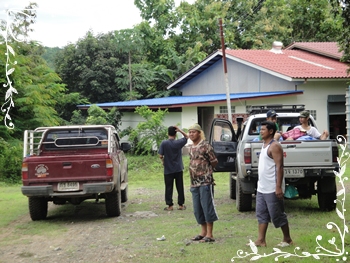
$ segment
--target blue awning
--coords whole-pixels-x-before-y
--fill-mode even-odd
[[[206,95],[180,96],[175,96],[159,98],[147,99],[128,101],[111,102],[103,103],[96,103],[96,105],[102,108],[110,108],[114,107],[121,108],[134,108],[142,106],[147,106],[151,108],[170,108],[191,106],[198,105],[208,104],[219,103],[226,101],[226,94],[208,94]],[[296,95],[303,94],[303,91],[275,91],[273,92],[265,92],[243,93],[231,93],[230,96],[231,101],[237,100],[248,99],[255,99],[263,97],[270,97],[290,95]],[[86,105],[78,105],[77,108],[84,109],[89,108],[91,104]]]

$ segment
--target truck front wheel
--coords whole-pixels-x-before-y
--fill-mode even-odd
[[[42,220],[46,218],[47,217],[48,203],[46,199],[41,197],[42,198],[36,197],[29,197],[28,201],[29,205],[29,210],[31,219],[34,221],[38,220]]]
[[[241,179],[237,176],[236,185],[237,183],[236,190],[236,206],[238,211],[242,212],[247,211],[251,211],[252,209],[252,194],[244,194],[243,192]]]
[[[229,173],[229,182],[230,190],[229,188],[230,192],[230,198],[234,200],[236,199],[236,181],[233,177],[233,173]]]
[[[111,192],[107,194],[106,193],[105,204],[107,216],[112,217],[120,216],[121,212],[121,193],[120,188],[116,189],[115,189]]]

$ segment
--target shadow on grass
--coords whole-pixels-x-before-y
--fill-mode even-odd
[[[71,223],[72,221],[77,222],[88,222],[96,220],[104,220],[116,217],[108,217],[106,213],[105,206],[105,202],[103,201],[98,202],[92,201],[84,201],[78,205],[74,205],[69,203],[62,205],[56,205],[49,202],[49,208],[48,215],[46,220],[48,221],[67,222]],[[124,212],[124,204],[122,204],[122,215]]]

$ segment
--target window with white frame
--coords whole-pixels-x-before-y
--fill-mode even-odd
[[[251,105],[246,105],[246,112],[250,112],[251,108]]]
[[[315,121],[317,118],[316,110],[309,110],[311,116],[312,115]]]
[[[220,114],[227,114],[228,113],[228,109],[227,106],[220,106]],[[231,106],[231,113],[235,113],[235,106]]]

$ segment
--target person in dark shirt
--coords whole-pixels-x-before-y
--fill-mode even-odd
[[[184,168],[182,158],[182,148],[187,142],[188,135],[183,131],[176,126],[169,126],[168,129],[168,140],[164,140],[160,145],[158,153],[161,160],[162,160],[164,168],[165,195],[165,200],[167,207],[164,208],[165,211],[173,211],[173,186],[175,181],[176,188],[178,193],[178,210],[185,210],[186,206],[184,205],[185,201],[184,189],[183,182],[183,170]],[[180,139],[176,139],[176,132],[180,132],[184,137]]]

